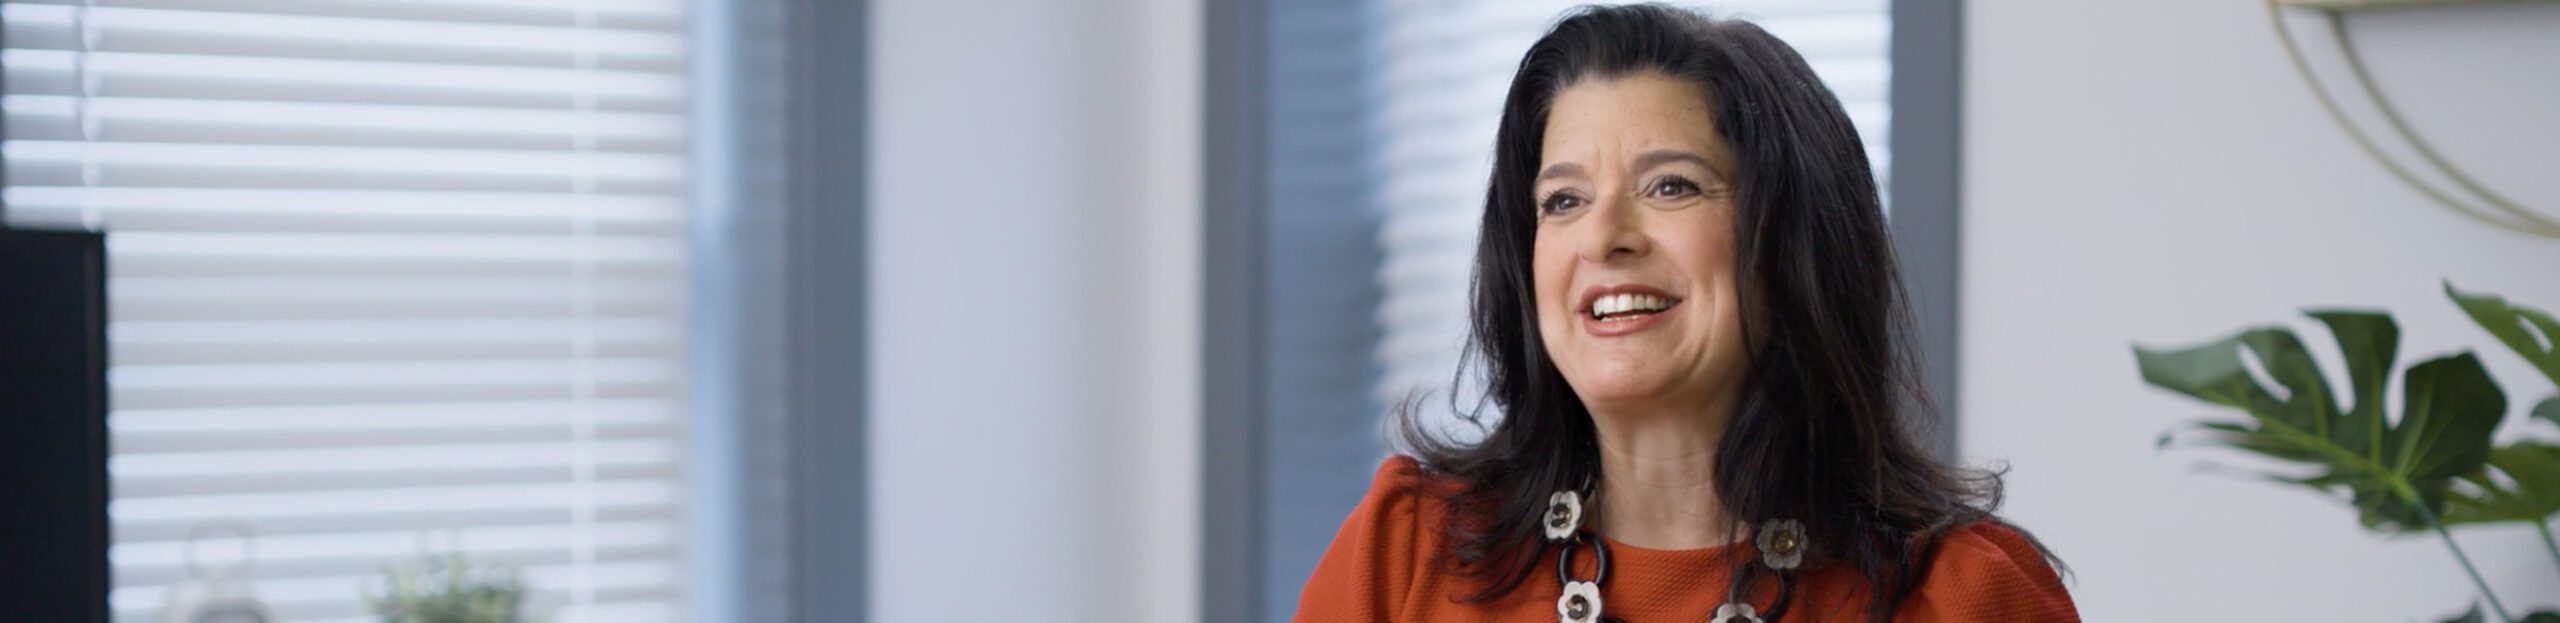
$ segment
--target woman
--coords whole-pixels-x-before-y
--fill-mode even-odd
[[[1916,390],[1895,258],[1867,159],[1843,109],[1795,51],[1752,24],[1646,5],[1582,9],[1561,20],[1522,60],[1504,104],[1475,265],[1472,339],[1502,418],[1479,443],[1430,436],[1400,409],[1408,456],[1389,459],[1305,586],[1299,621],[1775,621],[2077,621],[2051,557],[2028,535],[1995,519],[1999,477],[1944,466],[1907,436],[1927,411]]]

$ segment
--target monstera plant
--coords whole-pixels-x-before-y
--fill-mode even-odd
[[[2498,446],[2492,436],[2510,410],[2507,395],[2472,353],[2466,351],[2422,360],[2402,373],[2402,398],[2395,415],[2385,401],[2385,386],[2397,363],[2400,331],[2389,314],[2355,310],[2309,310],[2306,315],[2326,326],[2342,354],[2348,386],[2341,394],[2292,330],[2274,326],[2251,328],[2226,338],[2185,348],[2134,348],[2142,375],[2148,384],[2239,411],[2243,416],[2194,421],[2162,434],[2159,446],[2223,446],[2291,465],[2262,472],[2221,468],[2284,485],[2308,488],[2350,503],[2365,529],[2386,534],[2431,534],[2441,539],[2479,590],[2490,621],[2560,623],[2560,612],[2544,610],[2518,617],[2500,601],[2447,529],[2467,524],[2532,523],[2555,564],[2560,564],[2560,546],[2548,523],[2560,510],[2560,445],[2546,439],[2560,439],[2560,393],[2540,400],[2528,412],[2540,422],[2525,439]],[[2464,312],[2505,346],[2531,363],[2555,388],[2560,385],[2560,322],[2546,311],[2514,305],[2497,296],[2462,292],[2447,282],[2445,292]],[[2449,622],[2483,622],[2479,603]]]

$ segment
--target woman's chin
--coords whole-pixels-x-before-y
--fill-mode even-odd
[[[1678,383],[1665,375],[1651,374],[1602,375],[1586,383],[1574,383],[1577,395],[1589,410],[1596,412],[1610,411],[1661,403],[1673,394]]]

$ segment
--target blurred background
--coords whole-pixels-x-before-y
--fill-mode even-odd
[[[0,622],[357,621],[478,600],[559,621],[1287,621],[1307,574],[1385,456],[1380,416],[1407,396],[1455,431],[1474,385],[1460,363],[1468,263],[1501,93],[1522,51],[1570,2],[1532,0],[9,0],[0,3],[0,114]],[[1845,105],[1869,147],[1919,308],[1929,386],[1948,417],[1928,440],[1956,461],[2010,469],[2005,516],[2039,536],[2073,569],[2072,592],[2089,620],[2439,620],[2478,598],[2467,572],[2436,538],[2368,533],[2341,499],[2213,473],[2199,464],[2259,465],[2231,452],[2158,448],[2161,433],[2218,409],[2144,384],[2131,348],[2192,345],[2260,324],[2295,328],[2340,385],[2339,352],[2299,309],[2341,307],[2394,312],[2406,362],[2473,349],[2506,391],[2501,441],[2554,434],[2523,414],[2554,388],[2444,297],[2445,281],[2546,310],[2560,304],[2560,4],[2546,1],[2037,2],[2025,0],[1753,0],[1684,4],[1758,22],[1801,52]],[[2528,520],[2453,529],[2472,567],[2514,611],[2560,606],[2560,556]]]

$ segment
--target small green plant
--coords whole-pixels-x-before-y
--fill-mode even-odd
[[[2400,333],[2387,313],[2350,310],[2307,310],[2305,314],[2327,326],[2343,355],[2350,395],[2339,394],[2293,332],[2277,325],[2251,328],[2226,338],[2191,347],[2162,349],[2134,347],[2142,376],[2151,385],[2244,412],[2246,418],[2197,420],[2163,433],[2159,447],[2185,444],[2233,448],[2301,467],[2282,471],[2233,470],[2270,482],[2313,489],[2349,502],[2365,529],[2386,534],[2432,534],[2441,539],[2474,582],[2493,621],[2560,623],[2560,612],[2544,610],[2516,618],[2496,596],[2447,529],[2461,525],[2515,522],[2534,524],[2555,563],[2560,563],[2560,541],[2555,541],[2548,522],[2560,512],[2560,445],[2534,438],[2496,446],[2491,437],[2508,413],[2508,398],[2473,353],[2466,351],[2421,361],[2402,374],[2402,401],[2397,418],[2387,417],[2384,390],[2396,364]],[[2560,322],[2544,311],[2510,304],[2499,296],[2461,292],[2448,282],[2445,293],[2472,319],[2560,387]],[[2530,409],[2533,417],[2560,426],[2560,393]],[[2477,623],[2484,619],[2477,605],[2447,623]]]
[[[477,566],[457,551],[390,567],[385,570],[384,594],[365,596],[369,609],[385,623],[525,623],[523,608],[527,590],[519,571],[515,567],[495,565]]]

